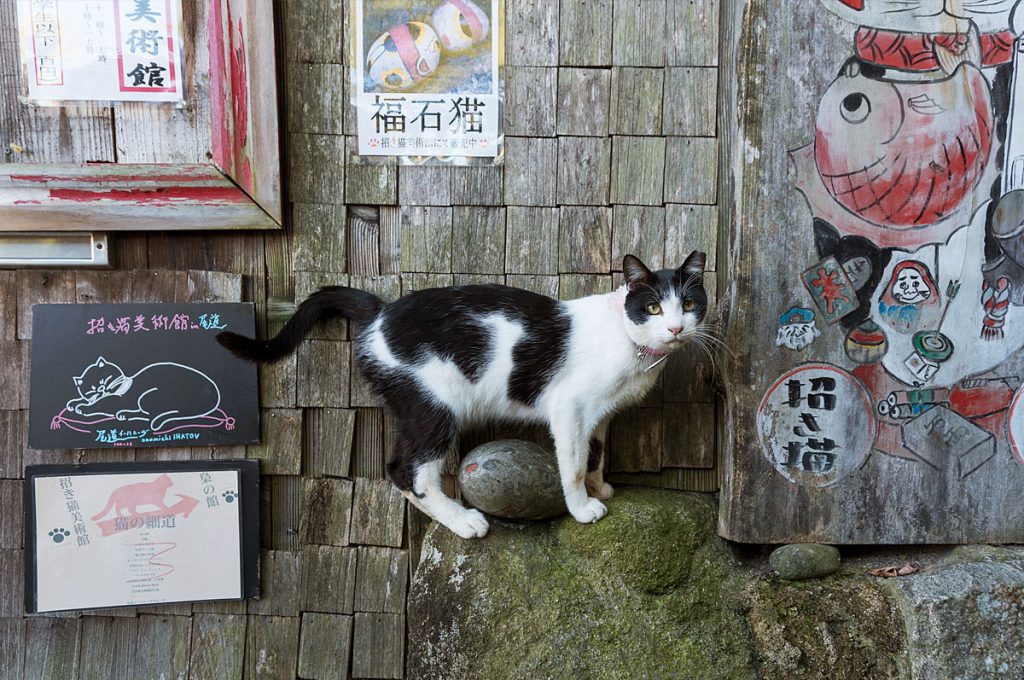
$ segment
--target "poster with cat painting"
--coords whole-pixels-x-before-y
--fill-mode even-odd
[[[258,503],[259,463],[254,460],[228,460],[76,465],[35,465],[26,467],[25,493],[26,503],[25,595],[27,612],[65,611],[176,602],[239,599],[258,595]]]
[[[254,329],[253,305],[245,303],[196,304],[42,305],[34,306],[29,446],[37,449],[206,446],[257,443],[259,438],[257,377],[252,366],[233,357],[214,341],[215,334],[226,329]]]

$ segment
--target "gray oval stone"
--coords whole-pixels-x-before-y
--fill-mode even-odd
[[[782,579],[795,580],[824,577],[835,572],[840,567],[840,553],[834,546],[819,544],[808,543],[806,544],[792,544],[781,546],[772,552],[769,559],[770,566]]]
[[[499,517],[515,519],[543,519],[567,513],[555,455],[536,443],[519,440],[500,440],[476,446],[463,460],[459,468],[458,482],[463,497],[469,504],[486,513]]]

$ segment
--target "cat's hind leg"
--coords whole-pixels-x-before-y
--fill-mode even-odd
[[[488,531],[488,523],[482,513],[475,509],[465,507],[445,494],[442,485],[442,474],[445,456],[454,441],[457,431],[449,414],[434,414],[420,418],[399,420],[395,451],[387,466],[389,477],[413,505],[463,538],[483,537]]]
[[[601,422],[590,439],[585,486],[590,495],[603,501],[611,498],[614,494],[614,488],[604,480],[604,471],[606,456],[606,440],[610,417]]]

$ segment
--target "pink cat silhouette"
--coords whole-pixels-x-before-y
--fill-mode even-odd
[[[115,516],[121,516],[123,510],[128,509],[129,516],[137,514],[137,507],[145,505],[157,506],[160,510],[168,510],[168,506],[163,502],[167,490],[173,483],[168,474],[164,473],[152,481],[129,484],[117,488],[112,491],[105,507],[97,514],[91,517],[92,522],[106,516],[113,507]]]

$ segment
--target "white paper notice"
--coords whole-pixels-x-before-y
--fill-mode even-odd
[[[84,100],[121,101],[177,102],[183,100],[181,69],[183,44],[180,16],[180,0],[17,0],[22,60],[26,67],[29,99],[39,101]]]
[[[242,598],[239,475],[236,471],[190,471],[36,477],[34,483],[36,517],[36,582],[38,612],[172,602]]]

